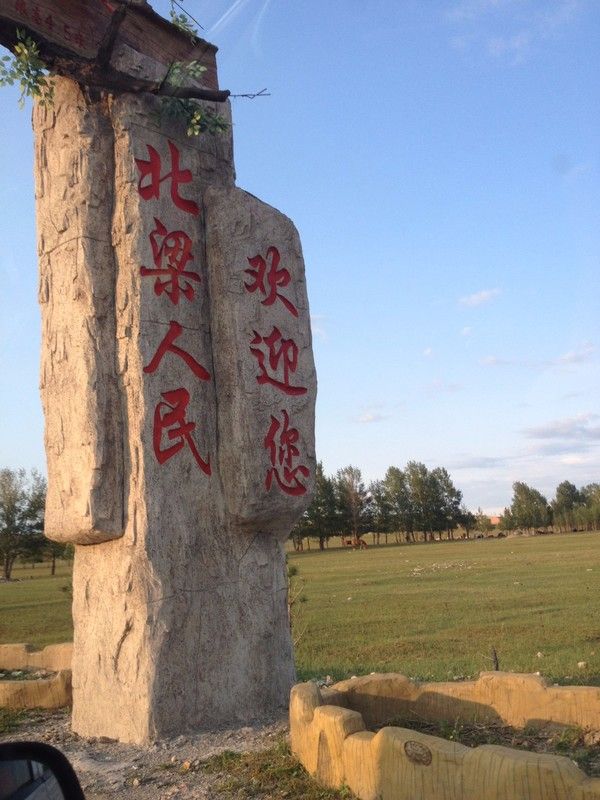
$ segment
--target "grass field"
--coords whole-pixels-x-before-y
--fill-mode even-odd
[[[50,576],[50,564],[37,564],[34,569],[17,566],[13,571],[13,581],[9,583],[0,583],[0,644],[7,643],[26,642],[41,646],[72,639],[73,633],[70,607],[71,603],[70,585],[71,581],[71,569],[69,564],[58,562],[56,576]]]
[[[305,629],[296,651],[300,678],[329,675],[335,678],[374,671],[399,671],[416,678],[443,680],[476,675],[479,671],[492,668],[491,649],[495,646],[502,670],[540,671],[555,681],[600,684],[600,533],[377,547],[371,546],[365,551],[335,549],[289,554],[290,563],[298,568],[307,601],[299,606],[298,630]],[[50,577],[47,565],[15,570],[16,583],[0,584],[0,643],[24,641],[39,645],[68,640],[72,635],[68,565],[60,564],[57,577]]]
[[[443,680],[476,675],[480,670],[492,669],[491,649],[495,646],[502,670],[539,671],[556,681],[600,683],[600,537],[598,533],[380,547],[359,551],[343,549],[289,555],[304,581],[307,600],[298,611],[306,630],[297,647],[297,664],[301,677],[329,674],[336,678],[374,671],[399,671],[416,678]],[[587,668],[577,668],[580,661],[587,661]]]

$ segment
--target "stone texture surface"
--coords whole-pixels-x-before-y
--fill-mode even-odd
[[[38,217],[43,279],[45,283],[44,360],[46,377],[42,389],[47,417],[50,492],[61,500],[46,533],[54,538],[76,542],[74,578],[73,728],[83,736],[108,736],[126,742],[145,742],[192,728],[207,728],[227,721],[255,719],[285,705],[295,676],[287,610],[287,580],[284,555],[280,542],[311,498],[309,493],[279,509],[276,527],[259,515],[240,526],[229,508],[247,464],[244,452],[224,459],[220,452],[238,433],[225,405],[237,399],[218,396],[224,362],[220,351],[230,346],[212,331],[214,302],[225,316],[234,317],[234,299],[213,296],[207,270],[203,197],[209,187],[231,190],[234,178],[231,137],[188,138],[181,124],[159,125],[155,98],[122,95],[98,104],[87,102],[63,79],[57,86],[58,103],[51,115],[38,109],[35,116],[41,208]],[[62,209],[64,237],[78,241],[86,204],[86,184],[95,185],[96,173],[103,184],[103,205],[93,223],[104,250],[79,261],[76,274],[89,284],[79,316],[71,315],[72,297],[61,289],[74,267],[67,249],[44,266],[56,208]],[[95,523],[92,511],[95,496],[121,504],[111,526]],[[96,271],[111,287],[105,317],[96,314],[97,292],[89,282]],[[67,136],[64,129],[101,124],[105,127],[83,150],[77,136]],[[54,190],[56,161],[82,164]],[[249,424],[262,431],[263,410],[249,402],[245,409]],[[111,150],[99,174],[90,162],[109,137]],[[254,509],[268,499],[264,481],[252,485],[261,496],[246,495]],[[52,345],[62,324],[61,359],[58,363]],[[90,331],[91,341],[77,349],[79,330]],[[99,404],[105,390],[98,376],[106,374],[111,394]],[[70,378],[74,386],[63,408],[65,386]],[[177,271],[179,292],[167,283]],[[92,430],[93,441],[82,435],[81,428]],[[106,456],[113,435],[112,460]],[[68,439],[73,452],[63,454]],[[181,269],[194,274],[184,280]]]
[[[362,800],[504,800],[598,800],[600,796],[600,779],[587,777],[567,758],[526,752],[490,745],[471,748],[404,728],[384,727],[376,734],[366,731],[362,715],[347,708],[323,704],[323,698],[317,686],[309,683],[296,685],[292,690],[290,704],[291,748],[310,774],[332,789],[346,785]]]
[[[71,670],[62,670],[49,678],[15,681],[0,680],[0,708],[7,708],[12,710],[41,708],[48,709],[55,709],[70,705],[72,697],[71,686]]]
[[[315,467],[314,414],[316,383],[303,259],[298,234],[292,222],[282,214],[241,189],[233,187],[228,189],[210,188],[204,197],[212,333],[219,346],[214,348],[214,363],[218,400],[219,473],[238,477],[223,484],[231,524],[244,528],[261,527],[285,540],[288,535],[290,510],[299,516],[306,505],[305,495],[312,493]],[[273,464],[265,439],[273,425],[277,455],[285,444],[286,417],[288,430],[297,432],[297,455],[290,454],[289,467],[286,453]],[[265,492],[265,481],[268,474],[271,487]]]
[[[466,722],[501,723],[519,728],[554,723],[574,726],[589,730],[600,730],[600,688],[588,686],[552,686],[538,675],[495,672],[483,672],[476,681],[417,683],[400,674],[391,673],[371,675],[341,682],[324,691],[327,701],[360,711],[368,727],[379,727],[394,717],[414,717],[428,721],[461,719]]]
[[[44,410],[48,481],[45,521],[47,535],[59,541],[99,542],[123,535],[123,424],[116,366],[115,291],[116,267],[111,242],[111,222],[113,198],[113,142],[108,110],[104,103],[89,104],[74,83],[57,80],[55,106],[35,109],[34,124],[36,139],[36,200],[39,262],[39,297],[42,314],[41,396]]]

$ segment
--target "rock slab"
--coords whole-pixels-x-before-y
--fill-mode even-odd
[[[310,500],[314,482],[314,408],[316,385],[302,256],[297,233],[285,216],[235,187],[231,136],[188,138],[183,124],[160,119],[159,99],[125,94],[92,100],[66,79],[57,79],[55,106],[35,110],[37,207],[43,337],[42,382],[49,484],[45,534],[76,545],[74,575],[73,728],[78,734],[142,743],[191,728],[210,728],[228,721],[256,719],[286,704],[295,673],[287,609],[287,577],[282,543]]]

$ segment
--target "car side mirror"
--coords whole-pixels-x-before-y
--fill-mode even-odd
[[[14,742],[0,745],[0,800],[86,800],[76,775],[67,758],[58,750],[48,745],[35,742]]]

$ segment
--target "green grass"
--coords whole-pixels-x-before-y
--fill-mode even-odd
[[[368,550],[334,549],[289,554],[290,564],[298,568],[307,602],[298,605],[299,628],[307,628],[297,647],[298,674],[303,679],[328,675],[337,678],[375,671],[400,671],[414,678],[444,680],[477,675],[480,670],[492,669],[491,647],[497,650],[501,669],[541,673],[560,683],[600,683],[600,535],[596,533],[409,545],[369,546]],[[30,642],[39,646],[72,638],[68,564],[60,564],[58,576],[50,578],[47,564],[15,571],[16,583],[0,583],[0,642]],[[576,665],[583,660],[588,664],[582,670]]]
[[[252,752],[243,754],[227,751],[215,756],[200,764],[199,769],[216,777],[214,788],[224,800],[249,800],[256,798],[266,800],[285,800],[285,798],[300,798],[304,800],[352,800],[356,797],[347,789],[334,790],[321,786],[309,776],[305,769],[291,754],[285,740],[281,739],[274,748],[267,751]]]
[[[58,562],[56,576],[50,576],[50,568],[48,564],[37,564],[35,568],[18,566],[13,571],[13,581],[6,583],[0,583],[0,644],[23,642],[30,643],[40,647],[49,644],[71,640],[73,635],[71,612],[71,568],[68,563]]]
[[[502,670],[540,672],[559,682],[600,683],[600,534],[578,534],[528,538],[518,538],[379,547],[371,546],[365,551],[337,549],[288,555],[291,564],[299,568],[299,577],[305,581],[306,602],[299,608],[300,624],[307,627],[297,647],[297,665],[301,678],[328,675],[337,678],[375,671],[399,671],[416,678],[442,680],[476,675],[480,671],[492,668],[491,648],[495,646]],[[588,662],[586,669],[577,668],[580,661]]]

